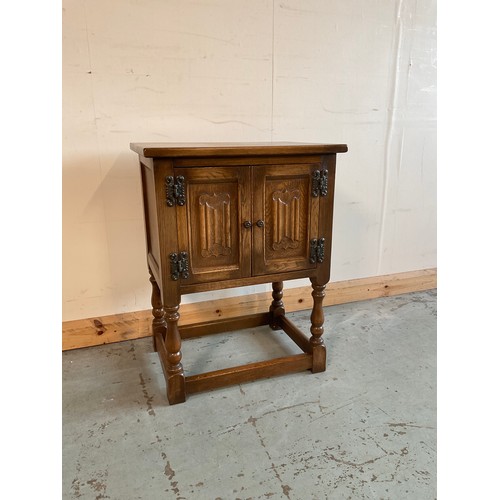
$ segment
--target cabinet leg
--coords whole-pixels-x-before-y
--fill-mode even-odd
[[[281,328],[277,322],[277,317],[285,314],[284,304],[282,300],[283,294],[283,282],[282,281],[278,282],[273,282],[272,285],[273,290],[272,293],[273,300],[269,309],[270,316],[269,323],[270,327],[274,330],[280,330]]]
[[[325,371],[326,367],[326,350],[323,339],[321,338],[324,331],[323,326],[324,320],[324,316],[322,303],[325,296],[325,292],[326,284],[322,285],[318,284],[316,278],[311,278],[313,303],[313,307],[311,315],[311,326],[310,331],[312,335],[309,341],[312,349],[313,361],[312,371],[313,373]]]
[[[160,290],[155,278],[150,269],[150,280],[152,287],[152,291],[151,300],[153,320],[152,323],[153,345],[154,351],[157,352],[158,348],[156,344],[156,335],[159,334],[165,340],[166,328],[165,313],[163,307]]]
[[[170,404],[182,403],[186,400],[184,371],[181,362],[182,355],[181,352],[181,338],[178,328],[179,312],[178,314],[179,305],[171,307],[165,307],[166,319],[167,324],[166,335],[167,367],[167,397]]]

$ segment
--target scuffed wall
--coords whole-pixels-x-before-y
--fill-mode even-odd
[[[67,320],[150,308],[150,291],[145,256],[145,243],[137,156],[128,149],[131,141],[260,141],[281,140],[347,143],[350,152],[339,156],[336,189],[332,278],[336,281],[436,266],[436,0],[332,0],[326,1],[282,0],[215,0],[197,1],[175,0],[63,0],[63,320]],[[269,289],[265,286],[221,291],[211,297]],[[206,299],[207,294],[183,297],[183,301]]]

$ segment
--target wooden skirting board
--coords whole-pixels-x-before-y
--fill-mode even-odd
[[[151,310],[148,310],[63,322],[62,333],[62,348],[66,350],[96,346],[116,342],[141,338],[151,336]],[[421,270],[329,283],[323,305],[327,306],[432,289],[437,288],[437,270],[433,268]],[[190,325],[205,321],[226,318],[233,318],[242,315],[267,311],[271,302],[271,291],[254,294],[181,305],[179,325]],[[285,284],[283,299],[287,313],[312,308],[311,287],[307,286],[287,289]]]

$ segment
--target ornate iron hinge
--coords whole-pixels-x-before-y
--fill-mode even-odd
[[[324,261],[325,251],[325,238],[323,237],[317,239],[315,238],[310,241],[310,263],[321,263]]]
[[[169,256],[170,260],[170,264],[171,276],[172,280],[176,281],[180,278],[185,279],[189,279],[189,271],[188,252],[181,252],[179,253],[171,253]]]
[[[184,176],[167,176],[165,179],[166,196],[166,200],[167,206],[173,206],[176,204],[180,206],[184,205],[186,201],[185,194]]]
[[[322,170],[317,170],[313,171],[312,178],[312,196],[314,197],[323,196],[327,196],[328,188],[328,172],[327,168]]]

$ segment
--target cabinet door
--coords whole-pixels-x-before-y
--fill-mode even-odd
[[[175,176],[184,176],[185,194],[186,198],[184,206],[177,206],[177,226],[180,252],[187,250],[189,258],[189,278],[183,279],[181,284],[187,284],[246,277],[251,275],[251,229],[244,229],[243,222],[251,219],[251,173],[248,167],[198,167],[194,168],[175,168]]]
[[[253,212],[253,222],[260,221],[253,229],[253,275],[309,269],[317,266],[309,261],[310,240],[318,237],[319,207],[319,199],[312,196],[312,172],[320,166],[316,164],[294,164],[275,166],[255,166],[253,172],[254,199]]]

